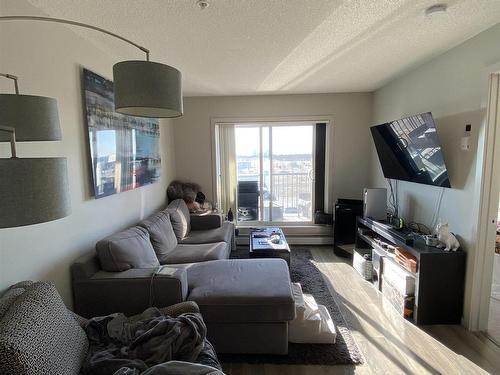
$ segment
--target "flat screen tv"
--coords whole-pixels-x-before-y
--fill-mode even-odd
[[[371,131],[384,175],[387,178],[443,187],[451,187],[447,169],[445,164],[434,121],[431,113],[427,112],[371,127]]]

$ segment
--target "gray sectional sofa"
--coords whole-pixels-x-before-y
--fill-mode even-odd
[[[231,251],[234,247],[234,227],[232,223],[222,222],[220,215],[191,216],[183,200],[175,200],[164,210],[154,214],[134,227],[108,237],[98,242],[94,253],[78,259],[71,267],[72,283],[75,312],[85,317],[104,315],[118,311],[131,315],[139,313],[151,306],[162,307],[185,301],[195,301],[199,306],[208,328],[208,338],[219,353],[262,353],[285,354],[288,350],[288,322],[295,318],[295,305],[292,294],[288,267],[285,261],[280,259],[228,259]]]

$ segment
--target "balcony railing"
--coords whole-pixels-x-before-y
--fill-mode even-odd
[[[271,174],[272,182],[272,188],[264,183],[264,190],[263,194],[265,210],[269,211],[269,200],[272,200],[273,221],[308,221],[312,220],[312,182],[310,178],[310,174],[305,172],[280,172]],[[256,174],[240,174],[237,181],[258,181],[260,176]],[[264,221],[269,220],[269,212],[264,212]]]
[[[308,173],[293,173],[284,172],[280,173],[274,174],[272,176],[273,201],[283,208],[283,216],[289,220],[293,218],[299,219],[301,221],[306,219],[311,220],[312,216],[311,208],[312,198],[312,184]]]

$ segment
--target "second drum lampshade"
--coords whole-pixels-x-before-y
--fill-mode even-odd
[[[10,94],[0,94],[0,125],[14,128],[16,133],[16,141],[56,141],[61,140],[61,133],[58,114],[57,103],[54,98],[30,95]],[[0,141],[9,141],[10,137],[8,133],[0,132]]]
[[[183,106],[181,76],[180,71],[170,66],[156,62],[136,60],[118,62],[113,68],[114,90],[115,110],[120,113],[135,116],[158,118],[170,118],[182,116],[183,112]]]

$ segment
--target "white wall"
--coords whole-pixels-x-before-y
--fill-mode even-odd
[[[500,38],[500,24],[497,25],[386,85],[374,93],[373,114],[373,123],[376,124],[421,112],[432,111],[435,118],[446,162],[450,170],[450,178],[453,188],[445,191],[440,216],[443,220],[449,222],[451,230],[459,235],[464,249],[468,252],[467,265],[464,318],[467,325],[469,319],[472,277],[475,252],[475,225],[477,221],[476,202],[478,191],[478,177],[476,169],[478,142],[478,134],[484,125],[484,116],[488,90],[488,74],[500,68],[500,50],[498,42]],[[408,219],[428,224],[432,216],[439,188],[403,182],[400,185],[400,199],[402,215]],[[460,140],[466,123],[471,123],[473,127],[473,146],[471,151],[467,152],[460,151]],[[386,186],[373,145],[372,144],[372,184],[378,186]]]
[[[0,229],[0,291],[21,279],[48,280],[54,282],[67,304],[72,304],[69,279],[69,265],[81,254],[92,250],[97,240],[136,222],[164,204],[166,187],[175,174],[172,125],[170,121],[164,121],[161,126],[162,176],[159,183],[97,200],[90,196],[89,162],[85,137],[86,127],[83,114],[80,69],[85,67],[108,78],[112,78],[112,64],[118,61],[73,32],[71,28],[60,25],[22,21],[24,22],[0,22],[0,71],[15,74],[20,77],[20,89],[22,93],[57,97],[63,138],[61,142],[18,144],[19,157],[38,156],[67,156],[72,210],[72,215],[56,221],[19,228]],[[36,14],[36,10],[24,1],[10,0],[1,0],[0,14]],[[0,83],[0,92],[13,92],[9,81],[2,79]],[[10,157],[9,148],[5,143],[0,148],[0,157]],[[131,58],[135,58],[138,54],[131,46]],[[1,174],[0,178],[9,178]]]
[[[213,198],[212,184],[213,164],[210,156],[212,151],[211,118],[260,118],[314,116],[331,116],[333,120],[333,129],[331,143],[333,147],[333,164],[332,169],[333,189],[330,193],[332,203],[337,197],[361,199],[362,188],[369,182],[369,172],[370,140],[367,128],[371,121],[371,111],[372,95],[368,93],[346,94],[275,95],[263,96],[207,97],[196,97],[186,98],[184,103],[185,115],[174,122],[176,165],[177,178],[189,180],[199,183],[208,197]]]

